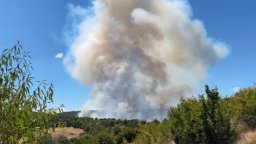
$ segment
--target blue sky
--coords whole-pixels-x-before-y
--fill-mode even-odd
[[[25,0],[21,1],[17,0],[0,0],[0,48],[1,52],[5,48],[9,48],[19,40],[25,49],[31,52],[34,69],[34,76],[39,80],[47,80],[54,83],[55,87],[55,107],[64,104],[68,110],[79,110],[83,105],[90,93],[91,86],[84,86],[70,76],[67,72],[61,60],[54,57],[58,53],[66,53],[68,48],[63,34],[67,24],[68,16],[68,4],[87,6],[91,2],[88,0],[36,0]],[[234,87],[244,87],[253,85],[253,82],[256,82],[256,68],[254,64],[256,61],[255,53],[256,55],[256,29],[254,28],[256,25],[256,1],[252,0],[201,0],[190,0],[190,2],[195,18],[200,19],[204,24],[209,36],[226,43],[230,46],[231,52],[230,56],[221,61],[214,67],[210,68],[208,78],[203,84],[208,84],[212,86],[218,86],[222,95],[231,94]],[[202,87],[198,88],[202,91]]]

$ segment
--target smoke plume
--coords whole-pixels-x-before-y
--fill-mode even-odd
[[[80,21],[73,24],[73,40],[71,41],[70,50],[65,58],[64,63],[72,76],[84,84],[93,84],[92,97],[85,104],[80,115],[85,116],[105,118],[120,118],[133,119],[135,118],[149,120],[156,119],[163,119],[170,107],[178,103],[180,97],[185,97],[190,96],[195,93],[199,85],[206,77],[207,69],[215,64],[221,59],[228,55],[229,52],[224,43],[214,41],[208,37],[203,25],[200,21],[193,18],[191,8],[187,1],[181,0],[94,0],[91,7],[83,8],[79,6],[69,6],[73,17],[79,17]]]

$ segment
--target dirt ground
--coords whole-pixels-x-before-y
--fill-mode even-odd
[[[81,135],[84,131],[82,129],[78,129],[71,127],[64,127],[60,128],[55,128],[55,129],[54,133],[52,130],[50,133],[51,134],[53,138],[57,138],[61,136],[63,136],[69,139],[72,138],[80,136],[80,133]]]
[[[256,131],[250,131],[240,134],[239,139],[236,144],[256,144]]]

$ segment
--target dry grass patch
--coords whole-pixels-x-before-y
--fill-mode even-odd
[[[242,133],[240,134],[239,139],[236,144],[256,144],[256,131],[247,131],[249,132]]]
[[[81,129],[79,129],[71,127],[63,127],[61,128],[55,128],[55,129],[54,133],[53,131],[50,132],[51,136],[55,139],[60,137],[63,136],[69,139],[72,138],[80,136],[80,133],[81,135],[84,131]]]

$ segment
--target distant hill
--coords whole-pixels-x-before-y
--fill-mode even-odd
[[[69,111],[67,112],[58,113],[57,115],[59,117],[78,117],[78,114],[82,111]]]

